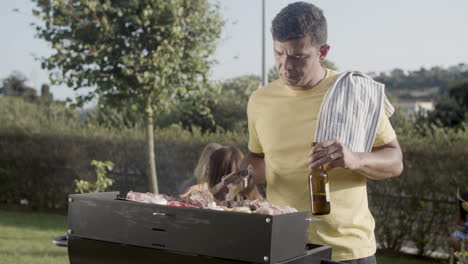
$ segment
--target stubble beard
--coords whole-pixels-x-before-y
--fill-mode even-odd
[[[280,73],[280,77],[282,81],[286,84],[290,86],[300,86],[302,84],[303,78],[299,74],[292,78],[288,78],[287,74],[285,73]]]

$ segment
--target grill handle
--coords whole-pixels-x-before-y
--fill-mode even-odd
[[[308,217],[304,219],[308,222],[314,222],[323,221],[319,218],[312,217]]]
[[[167,213],[159,212],[153,212],[152,215],[155,216],[168,216],[168,214]]]

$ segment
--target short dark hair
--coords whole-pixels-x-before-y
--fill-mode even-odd
[[[306,2],[297,2],[290,4],[281,10],[275,17],[272,22],[271,32],[274,40],[280,41],[282,42],[309,36],[312,41],[312,44],[321,46],[327,43],[327,22],[322,10],[314,5]]]

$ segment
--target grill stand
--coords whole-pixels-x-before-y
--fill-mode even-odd
[[[226,259],[195,255],[191,255],[183,253],[164,250],[154,249],[127,245],[80,238],[68,236],[68,251],[70,264],[128,264],[132,263],[144,264],[148,263],[168,264],[184,263],[197,264],[234,264],[249,263],[249,262],[230,260]],[[323,260],[331,259],[331,247],[308,244],[308,250],[306,255],[280,262],[275,262],[278,264],[319,264]]]

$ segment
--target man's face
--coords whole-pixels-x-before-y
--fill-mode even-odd
[[[315,73],[321,70],[320,63],[325,57],[329,47],[325,45],[321,48],[313,45],[309,37],[305,37],[298,39],[290,40],[283,42],[274,40],[274,52],[277,71],[282,81],[286,84],[295,87],[307,87],[314,77]]]

